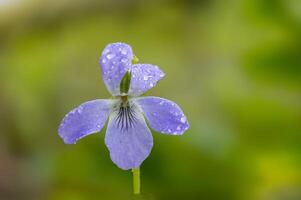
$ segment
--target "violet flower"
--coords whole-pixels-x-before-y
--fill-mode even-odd
[[[66,144],[75,144],[77,140],[93,133],[99,132],[103,127],[109,117],[105,139],[105,143],[110,153],[111,160],[120,168],[124,170],[138,168],[149,155],[153,146],[153,138],[146,122],[147,121],[150,127],[157,132],[169,135],[180,135],[189,128],[189,124],[180,107],[171,101],[157,97],[137,97],[156,85],[159,80],[165,75],[158,67],[150,64],[133,64],[136,60],[131,48],[129,45],[122,43],[113,43],[106,46],[101,56],[100,61],[102,76],[107,88],[114,98],[112,99],[99,99],[86,102],[69,112],[62,121],[58,130],[60,136]]]

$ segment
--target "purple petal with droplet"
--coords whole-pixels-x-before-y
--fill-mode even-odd
[[[112,161],[120,168],[124,170],[132,169],[140,166],[150,153],[153,145],[153,139],[144,119],[143,115],[142,115],[138,109],[135,113],[135,120],[133,125],[126,128],[125,127],[121,128],[120,123],[118,126],[117,119],[117,114],[113,113],[110,117],[106,134],[105,139],[105,143],[110,152],[110,156]]]
[[[132,74],[130,87],[129,91],[129,95],[134,96],[138,96],[144,93],[156,85],[159,80],[165,76],[164,72],[161,71],[158,66],[156,66],[149,64],[136,64],[132,65],[131,70]]]
[[[99,61],[99,65],[100,63],[104,82],[105,82],[106,86],[110,93],[114,96],[116,96],[120,94],[119,88],[120,84],[120,82],[126,71],[130,69],[133,56],[133,53],[131,48],[128,44],[122,43],[113,43],[108,45],[107,45],[103,51]]]
[[[155,131],[167,134],[174,135],[181,135],[189,128],[189,124],[186,117],[183,112],[178,105],[173,102],[172,101],[157,97],[142,97],[134,100],[139,105],[143,112],[149,124]]]
[[[95,100],[86,102],[82,104],[78,107],[74,109],[65,116],[60,125],[58,131],[59,134],[66,144],[74,144],[78,140],[86,136],[99,131],[102,129],[107,119],[112,101],[110,100],[102,100],[98,99],[100,100]]]

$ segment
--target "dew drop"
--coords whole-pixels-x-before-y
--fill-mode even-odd
[[[153,87],[154,86],[153,83],[150,83],[150,87]]]
[[[143,80],[147,81],[149,77],[148,76],[144,76],[143,79]]]
[[[106,63],[106,59],[104,59],[106,58],[102,59],[102,63]]]
[[[179,126],[181,125],[177,126],[177,128],[176,128],[178,131],[181,130],[181,126]]]
[[[111,59],[115,57],[115,54],[109,54],[105,57],[107,57],[107,59]]]
[[[187,122],[186,121],[186,119],[183,115],[183,117],[181,117],[180,121],[183,123]]]
[[[123,58],[122,57],[121,62],[126,63],[128,60],[129,59]]]
[[[127,52],[124,48],[121,52],[122,55],[126,55],[127,53]]]

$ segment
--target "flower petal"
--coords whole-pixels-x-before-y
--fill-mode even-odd
[[[140,166],[143,161],[147,158],[151,151],[153,144],[153,139],[149,129],[148,128],[141,112],[137,109],[134,113],[135,117],[134,123],[130,126],[126,128],[121,126],[118,122],[118,116],[116,112],[111,114],[105,138],[105,143],[110,152],[110,156],[112,161],[120,168],[124,170],[132,169]]]
[[[126,71],[130,69],[133,56],[133,53],[131,48],[128,44],[122,43],[112,43],[108,45],[107,45],[103,51],[99,61],[99,65],[100,63],[104,82],[105,82],[106,86],[110,93],[114,96],[116,96],[120,94],[119,88],[120,84],[120,82]]]
[[[135,102],[139,105],[143,112],[148,122],[153,129],[158,132],[174,135],[180,135],[189,128],[189,125],[185,115],[178,105],[173,102],[172,101],[157,97],[143,97],[135,99]]]
[[[77,140],[78,140],[90,134],[100,131],[104,125],[107,119],[110,109],[110,107],[113,101],[111,100],[103,100],[99,99],[97,100],[89,101],[82,104],[78,107],[74,109],[65,116],[60,125],[58,131],[59,134],[66,144],[75,144]]]
[[[130,96],[138,96],[144,93],[156,85],[159,80],[164,77],[165,74],[156,66],[149,64],[134,64],[136,65],[132,65],[131,69],[132,75],[130,88],[128,92]]]

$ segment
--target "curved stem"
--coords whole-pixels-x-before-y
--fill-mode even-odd
[[[132,168],[133,178],[133,190],[134,194],[140,194],[140,167],[138,167],[133,169]]]

